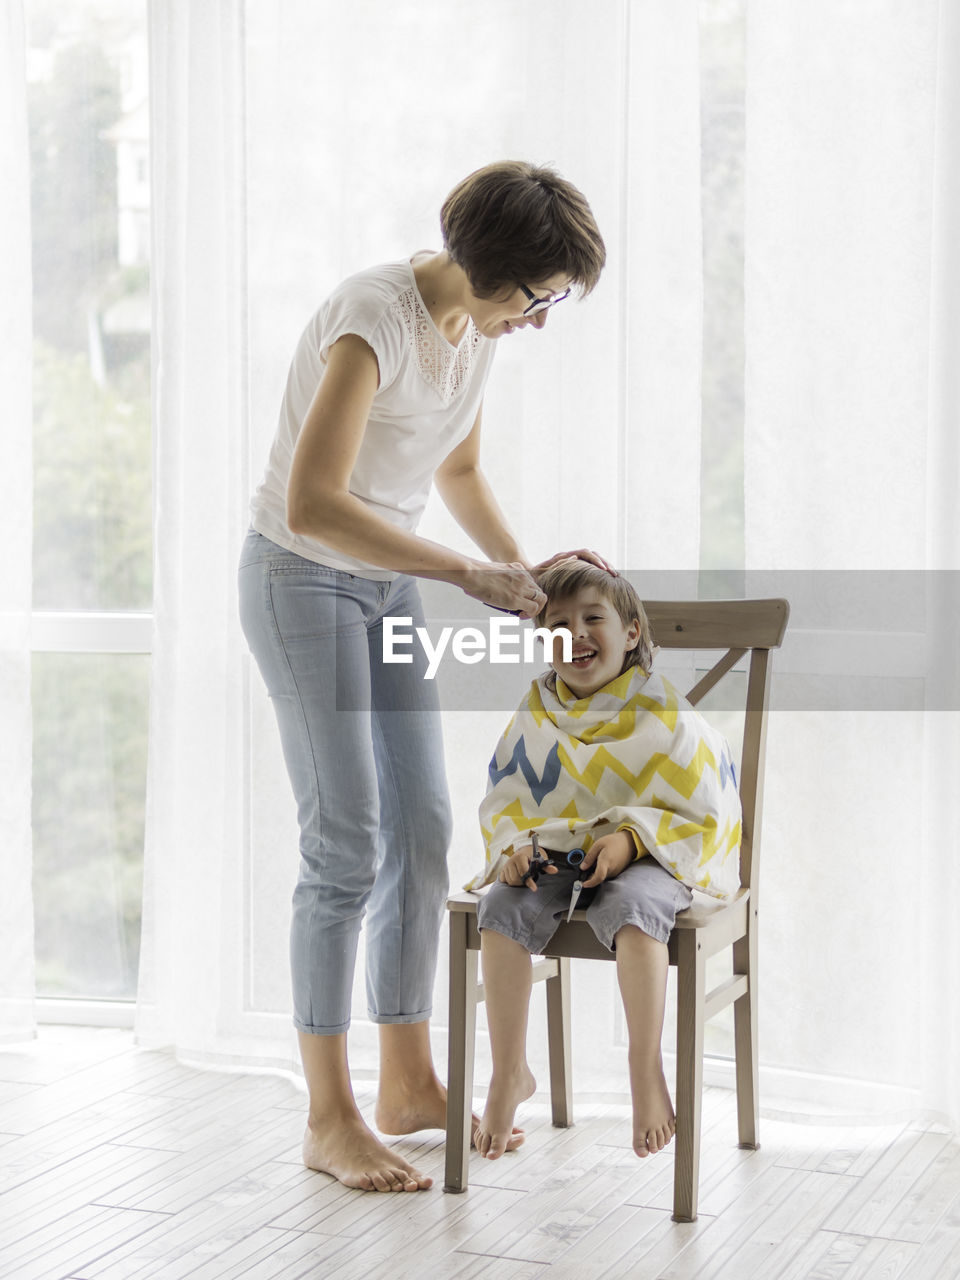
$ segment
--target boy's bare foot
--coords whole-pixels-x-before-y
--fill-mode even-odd
[[[662,1150],[671,1140],[676,1130],[675,1114],[660,1060],[652,1062],[648,1060],[642,1063],[630,1061],[631,1090],[633,1107],[633,1147],[636,1154],[642,1158]]]
[[[527,1067],[523,1066],[517,1072],[507,1075],[495,1073],[491,1079],[486,1106],[483,1117],[474,1130],[474,1145],[479,1154],[488,1159],[496,1159],[519,1144],[511,1142],[511,1133],[516,1133],[513,1122],[517,1106],[532,1095],[536,1088],[536,1080]]]
[[[334,1127],[327,1126],[321,1133],[307,1125],[303,1143],[303,1159],[306,1167],[332,1175],[346,1186],[364,1190],[414,1192],[432,1187],[432,1178],[422,1174],[383,1144],[361,1120],[349,1118]]]
[[[413,1095],[381,1082],[374,1115],[377,1128],[381,1133],[392,1135],[402,1135],[416,1132],[423,1129],[446,1129],[446,1115],[447,1090],[435,1077],[432,1082],[425,1084]],[[508,1140],[506,1149],[512,1151],[523,1143],[525,1135],[522,1129],[514,1127]],[[475,1137],[480,1121],[477,1116],[472,1115],[471,1134]]]

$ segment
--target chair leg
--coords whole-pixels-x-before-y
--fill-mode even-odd
[[[757,957],[757,921],[756,912],[751,903],[751,914],[747,935],[733,944],[733,965],[735,974],[747,974],[749,990],[734,1003],[736,1080],[739,1144],[741,1148],[757,1149],[759,1144],[758,1044],[756,963]]]
[[[478,964],[479,953],[467,947],[467,916],[460,912],[449,912],[450,951],[446,1146],[444,1191],[461,1192],[467,1190],[470,1147],[472,1136],[470,1132],[475,1051]]]
[[[557,974],[545,981],[546,994],[552,1117],[554,1127],[568,1127],[572,1122],[571,1016],[570,1011],[570,962],[568,957],[558,957],[555,962],[557,966]]]
[[[705,962],[695,929],[677,932],[677,1039],[676,1106],[677,1119],[673,1221],[693,1222],[697,1217],[703,1068]]]

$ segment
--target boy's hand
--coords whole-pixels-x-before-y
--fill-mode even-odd
[[[619,831],[601,837],[593,843],[585,856],[580,868],[583,889],[595,887],[604,881],[615,877],[634,861],[636,854],[636,845],[627,831]],[[587,878],[583,878],[591,868],[593,873]]]
[[[529,870],[532,857],[533,848],[532,843],[520,848],[508,861],[499,874],[499,881],[515,887],[521,887]],[[541,867],[541,873],[557,875],[558,869],[553,865],[548,863]],[[527,887],[534,892],[538,891],[536,881],[531,879],[527,883]]]

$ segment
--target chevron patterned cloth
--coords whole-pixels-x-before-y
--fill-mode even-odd
[[[718,898],[728,898],[739,888],[738,852],[741,834],[741,810],[734,768],[727,742],[667,679],[633,666],[589,697],[578,699],[557,676],[554,692],[547,672],[535,680],[499,742],[489,768],[488,790],[478,812],[487,854],[485,868],[464,887],[471,890],[494,881],[507,860],[535,828],[544,848],[565,852],[578,847],[586,849],[602,835],[632,827],[649,853],[683,883]]]

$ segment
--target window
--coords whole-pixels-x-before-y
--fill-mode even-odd
[[[149,669],[152,547],[150,376],[149,217],[146,8],[128,0],[34,0],[27,4],[34,308],[34,756],[33,825],[38,996],[52,998],[131,1000],[135,997],[139,941]]]

